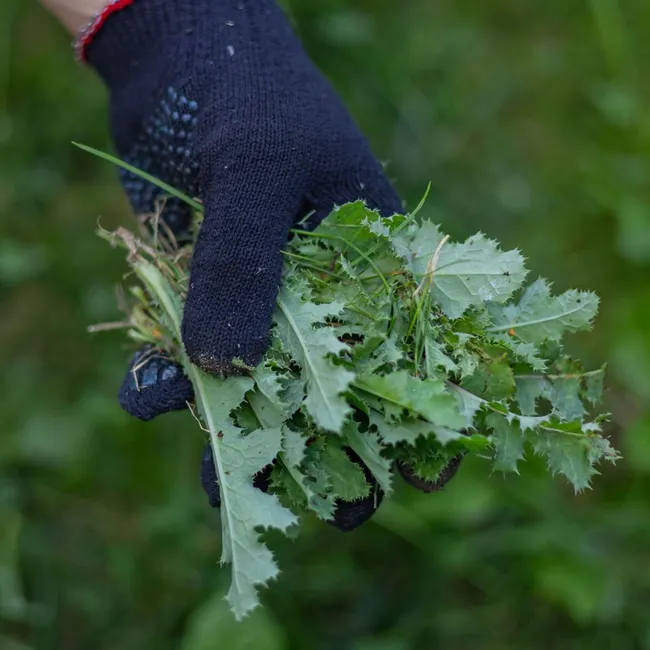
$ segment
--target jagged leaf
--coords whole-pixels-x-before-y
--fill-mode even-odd
[[[585,412],[602,395],[602,369],[589,372],[562,353],[562,334],[591,326],[598,300],[591,293],[570,291],[554,298],[546,281],[538,280],[513,299],[527,274],[519,251],[502,251],[481,233],[462,243],[451,243],[432,222],[415,223],[415,213],[385,219],[359,202],[339,207],[313,232],[297,228],[290,243],[269,351],[249,378],[214,379],[200,372],[185,356],[181,333],[182,299],[186,292],[190,256],[178,256],[123,231],[105,238],[123,243],[129,252],[129,262],[147,288],[132,291],[137,303],[130,321],[132,338],[149,343],[182,364],[195,389],[198,417],[210,436],[222,496],[223,562],[232,562],[232,583],[228,599],[239,619],[258,604],[256,589],[278,573],[272,554],[260,540],[261,528],[275,528],[293,534],[296,517],[281,504],[296,512],[313,511],[323,519],[331,519],[336,499],[356,500],[370,493],[363,469],[350,458],[360,458],[387,493],[391,488],[390,462],[415,469],[419,476],[435,479],[448,461],[473,451],[487,458],[492,447],[495,469],[516,472],[526,444],[545,457],[551,471],[565,475],[578,490],[587,486],[598,462],[619,457],[601,431],[604,415],[587,422]],[[253,487],[253,476],[273,463],[269,494]]]
[[[525,416],[534,416],[537,412],[537,400],[541,398],[546,397],[549,391],[549,383],[544,375],[532,375],[528,376],[515,376],[516,390],[516,400],[519,406],[521,413]]]
[[[546,457],[549,469],[555,474],[563,474],[573,486],[577,493],[589,487],[591,477],[599,472],[594,468],[589,452],[589,447],[583,437],[570,438],[550,432],[546,435],[537,435],[532,439],[533,448],[535,452]]]
[[[499,361],[491,360],[488,362],[483,362],[479,364],[474,373],[470,376],[464,377],[461,383],[462,387],[472,393],[485,399],[492,400],[501,400],[509,397],[515,392],[515,383],[512,368],[503,360]]]
[[[400,371],[384,375],[365,375],[356,379],[354,383],[355,388],[362,390],[401,409],[405,409],[426,419],[430,422],[444,427],[459,428],[463,427],[464,419],[458,410],[456,400],[447,390],[443,380],[430,378],[422,380],[412,376],[405,371]]]
[[[193,385],[198,413],[209,435],[221,493],[222,553],[221,563],[232,563],[232,580],[227,599],[236,618],[241,619],[259,604],[257,588],[277,576],[278,568],[268,547],[260,541],[258,528],[275,528],[283,531],[298,522],[296,516],[281,505],[274,495],[264,493],[253,486],[253,476],[275,459],[281,448],[282,434],[279,428],[254,431],[246,436],[230,416],[242,403],[246,394],[253,388],[254,382],[251,378],[238,377],[220,379],[205,373],[183,356],[185,371]],[[170,283],[154,264],[140,260],[132,265],[163,310],[171,332],[180,342],[181,305]]]
[[[597,403],[602,398],[606,365],[603,365],[600,369],[586,373],[584,378],[585,380],[585,398],[593,405]]]
[[[369,494],[370,488],[365,478],[364,472],[357,464],[350,460],[344,450],[338,447],[331,445],[323,448],[320,455],[319,462],[321,468],[328,476],[331,489],[333,495],[346,501],[351,501],[363,498]]]
[[[386,457],[382,456],[382,448],[377,434],[372,432],[361,432],[354,421],[349,420],[344,426],[343,432],[348,444],[356,453],[366,465],[377,481],[386,495],[392,494],[392,482],[391,463]]]
[[[449,373],[454,373],[458,371],[458,366],[446,352],[444,346],[438,341],[431,338],[427,338],[424,345],[425,351],[426,367],[428,376],[435,376],[440,368]]]
[[[475,416],[485,402],[486,401],[455,384],[449,383],[448,385],[456,401],[458,409],[463,420],[462,428],[472,428]]]
[[[232,563],[233,578],[227,599],[236,617],[241,619],[258,605],[257,586],[265,584],[277,575],[278,569],[271,552],[259,539],[258,527],[286,529],[298,522],[296,516],[281,505],[274,495],[264,493],[254,487],[252,481],[255,474],[274,460],[281,448],[282,434],[280,428],[254,431],[244,436],[228,414],[238,407],[253,384],[252,379],[244,378],[216,379],[194,367],[189,370],[194,383],[198,411],[209,433],[221,491],[222,563]]]
[[[427,437],[433,435],[443,445],[463,437],[461,432],[427,422],[423,420],[417,420],[413,418],[404,418],[399,421],[392,421],[373,411],[370,416],[370,423],[379,434],[385,444],[392,445],[402,442],[413,445],[419,437]]]
[[[491,438],[495,451],[495,457],[494,469],[500,471],[518,473],[517,463],[524,458],[524,437],[522,432],[515,422],[508,422],[508,420],[499,414],[491,413],[486,418],[486,423],[493,431]]]
[[[525,363],[529,364],[534,372],[544,372],[547,368],[547,362],[534,343],[527,343],[517,339],[515,337],[505,334],[498,333],[493,336],[491,340],[502,345],[512,351],[515,358],[519,358]]]
[[[279,336],[283,344],[300,364],[307,386],[307,396],[305,400],[305,406],[310,414],[319,425],[328,431],[339,432],[350,409],[343,395],[354,378],[354,373],[334,364],[329,355],[339,355],[349,347],[340,341],[331,327],[315,327],[325,322],[328,317],[337,315],[344,309],[344,304],[336,302],[317,305],[307,300],[303,301],[298,288],[285,285],[281,291],[275,316]]]
[[[525,290],[519,302],[509,304],[504,307],[492,306],[491,311],[493,326],[489,328],[489,332],[510,332],[519,339],[525,342],[539,343],[548,339],[559,340],[563,334],[589,328],[597,312],[599,300],[596,295],[590,292],[571,290],[557,296],[551,296],[550,285],[544,279],[538,279]]]
[[[283,432],[284,436],[281,457],[287,470],[303,494],[309,507],[322,519],[327,520],[331,519],[333,515],[334,503],[332,499],[327,499],[314,490],[314,483],[310,481],[308,476],[302,471],[301,466],[304,460],[307,440],[304,436],[286,426]]]
[[[521,286],[526,274],[523,256],[517,251],[500,251],[496,243],[480,233],[469,238],[463,243],[446,243],[440,249],[431,284],[431,295],[449,318],[460,318],[469,307],[482,304],[488,301],[505,302]],[[438,227],[430,222],[425,222],[421,225],[409,227],[403,234],[393,236],[392,240],[395,251],[403,257],[407,267],[414,275],[417,282],[421,282],[430,271],[430,262],[441,244],[443,236]]]
[[[524,375],[515,377],[517,387],[516,398],[523,415],[535,415],[537,400],[543,397],[551,403],[555,413],[567,421],[580,420],[585,416],[585,408],[582,401],[583,397],[593,402],[600,398],[602,380],[597,373],[582,373],[550,375]]]

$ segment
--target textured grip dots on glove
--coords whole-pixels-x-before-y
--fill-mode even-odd
[[[198,103],[170,85],[163,97],[144,123],[124,159],[128,164],[155,177],[184,192],[193,198],[199,195],[198,163],[194,156],[194,141],[197,124]],[[164,193],[159,187],[131,171],[120,168],[121,181],[135,212],[141,214],[153,212],[156,208],[156,203]],[[191,208],[178,198],[168,197],[161,216],[175,235],[187,230],[191,220]]]
[[[159,415],[169,411],[185,409],[194,396],[192,384],[185,375],[181,366],[171,360],[152,346],[148,346],[135,353],[130,362],[128,371],[119,390],[119,402],[123,409],[133,416],[145,421],[149,421]]]

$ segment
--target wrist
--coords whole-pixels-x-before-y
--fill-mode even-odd
[[[76,36],[86,28],[93,20],[96,15],[108,4],[110,0],[41,0],[41,4],[56,17],[59,21],[72,35]]]

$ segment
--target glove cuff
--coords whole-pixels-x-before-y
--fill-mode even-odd
[[[158,67],[179,64],[179,49],[187,50],[198,38],[203,39],[203,35],[199,33],[208,24],[213,10],[212,0],[111,0],[100,12],[80,37],[77,44],[77,56],[91,65],[111,88],[129,83],[133,76],[139,77],[148,73],[152,60]],[[215,0],[218,7],[223,0]]]
[[[75,54],[78,60],[85,63],[87,59],[87,50],[90,44],[101,29],[110,16],[120,10],[132,4],[135,0],[108,0],[100,11],[94,15],[91,21],[79,34],[74,43]]]

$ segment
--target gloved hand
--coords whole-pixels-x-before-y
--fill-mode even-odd
[[[235,373],[232,362],[235,357],[254,367],[265,352],[282,269],[281,251],[296,220],[313,210],[312,226],[327,215],[334,205],[362,198],[388,216],[401,210],[401,203],[366,141],[326,79],[310,61],[284,15],[273,0],[134,0],[129,4],[121,0],[113,6],[128,5],[111,14],[86,46],[87,59],[109,86],[112,130],[119,157],[203,202],[206,213],[193,256],[190,283],[182,327],[183,340],[190,359],[207,372],[223,374]],[[136,213],[152,212],[159,189],[127,171],[121,177]],[[177,231],[188,225],[189,211],[179,200],[168,200],[163,217]]]
[[[103,78],[110,89],[111,125],[119,157],[204,203],[205,217],[195,248],[182,327],[183,341],[190,360],[206,371],[225,375],[237,373],[233,359],[255,366],[265,352],[282,269],[282,250],[294,222],[313,212],[306,227],[314,227],[334,206],[361,198],[385,216],[401,211],[401,202],[355,124],[324,76],[314,67],[274,0],[114,0],[81,41],[82,53]],[[131,415],[147,420],[167,411],[184,408],[192,395],[191,385],[180,369],[143,351],[133,361],[120,392],[120,403]],[[154,212],[161,193],[157,187],[128,172],[121,172],[122,183],[136,213]],[[177,199],[168,199],[161,216],[176,234],[189,225],[190,210]]]

